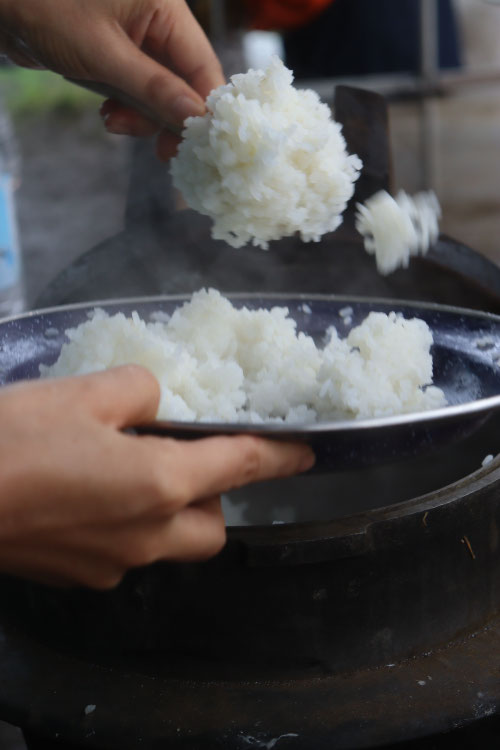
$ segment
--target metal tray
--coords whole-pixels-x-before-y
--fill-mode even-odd
[[[259,307],[287,306],[299,329],[321,341],[328,326],[335,325],[340,335],[346,335],[352,326],[358,325],[371,311],[400,312],[407,318],[418,317],[426,321],[433,333],[434,383],[444,390],[448,401],[448,407],[424,412],[361,420],[324,422],[311,425],[194,423],[158,421],[147,426],[138,427],[138,431],[172,436],[181,439],[195,439],[210,435],[248,433],[281,440],[301,440],[311,444],[317,455],[316,472],[355,468],[411,457],[461,439],[475,430],[500,406],[500,316],[436,304],[325,295],[277,294],[228,294],[235,306]],[[135,310],[145,319],[158,309],[170,313],[188,297],[175,295],[80,304],[32,312],[0,322],[0,385],[38,377],[40,364],[51,364],[56,360],[65,338],[65,330],[87,320],[88,312],[97,306],[111,313],[122,312],[129,314]],[[346,327],[339,311],[347,306],[352,307],[352,324]],[[304,302],[309,306],[311,313],[303,311]]]

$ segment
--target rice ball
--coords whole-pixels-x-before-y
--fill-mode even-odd
[[[213,220],[212,237],[224,240],[235,248],[249,243],[267,250],[269,241],[299,233],[303,241],[319,241],[322,235],[335,230],[342,223],[342,214],[352,196],[362,163],[357,155],[348,155],[340,124],[332,119],[330,109],[312,90],[297,90],[292,85],[293,75],[275,55],[265,70],[250,70],[245,74],[233,75],[230,83],[213,90],[207,99],[207,112],[204,116],[187,118],[178,154],[171,162],[172,179],[189,206]]]

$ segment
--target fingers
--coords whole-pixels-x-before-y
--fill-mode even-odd
[[[79,399],[88,410],[101,421],[121,429],[140,424],[147,424],[155,419],[160,398],[160,388],[157,380],[147,369],[134,365],[128,365],[105,371],[62,381],[54,381],[59,385],[64,382],[68,387],[73,387],[77,390]]]
[[[314,464],[315,456],[307,445],[286,443],[249,436],[232,436],[207,438],[190,442],[170,441],[168,450],[165,454],[163,469],[172,499],[180,504],[188,504],[194,500],[215,496],[250,483],[289,476],[308,470]]]
[[[167,130],[164,130],[158,135],[156,147],[157,154],[160,159],[164,161],[168,161],[176,155],[178,146],[181,140]]]
[[[100,108],[100,114],[103,119],[106,130],[112,134],[139,137],[148,137],[158,134],[157,143],[157,154],[160,159],[166,162],[176,155],[180,139],[167,130],[162,130],[158,124],[148,119],[138,112],[111,99],[107,99]]]
[[[120,34],[114,37],[113,54],[108,60],[107,82],[128,94],[158,116],[159,121],[180,128],[188,116],[203,115],[205,108],[204,100],[210,91],[224,82],[221,66],[206,36],[185,2],[164,2],[155,14],[144,35],[142,49],[131,39]]]
[[[22,544],[12,545],[2,545],[0,552],[0,568],[3,572],[52,586],[67,587],[79,585],[101,590],[113,588],[121,581],[126,569],[112,560],[110,555],[89,554],[89,550],[82,551],[77,548],[59,548],[56,540],[50,548],[46,543],[24,538]]]
[[[138,137],[148,137],[156,134],[162,129],[159,125],[138,112],[134,109],[127,107],[112,99],[107,99],[100,108],[100,114],[103,119],[106,128],[109,133],[121,135],[128,135]]]
[[[63,534],[39,534],[34,538],[24,537],[21,543],[11,543],[3,541],[0,551],[0,569],[5,573],[30,579],[51,586],[67,587],[81,585],[100,590],[110,589],[119,584],[128,569],[147,565],[160,560],[183,562],[202,561],[214,556],[222,549],[226,540],[225,525],[219,498],[212,498],[186,508],[168,521],[158,522],[138,521],[132,525],[117,525],[108,528],[88,527],[69,529]]]
[[[92,525],[77,528],[55,539],[50,534],[45,541],[48,546],[73,555],[78,551],[83,558],[86,554],[93,560],[107,560],[108,564],[116,569],[125,570],[150,564],[160,560],[191,561],[207,559],[217,554],[225,544],[226,539],[225,524],[219,497],[214,497],[191,505],[168,519],[141,519],[105,527]]]
[[[137,48],[131,40],[122,40],[109,64],[108,78],[107,82],[131,96],[158,117],[158,121],[180,129],[188,116],[202,115],[205,111],[204,99],[181,78]]]
[[[166,528],[161,538],[162,549],[157,558],[170,561],[187,562],[202,561],[210,558],[218,554],[226,543],[226,531],[220,497],[216,497],[197,503],[191,504],[173,518]]]
[[[225,83],[225,80],[220,63],[207,37],[196,20],[185,2],[176,2],[172,16],[169,20],[160,18],[157,23],[150,27],[147,40],[147,49],[158,61],[171,68],[180,76],[187,81],[204,100],[211,90]]]
[[[148,119],[133,109],[124,106],[114,100],[108,99],[101,105],[100,113],[107,131],[113,134],[137,137],[148,137],[158,134],[156,151],[159,158],[163,161],[167,162],[176,155],[180,139],[167,130],[162,130],[158,124]]]

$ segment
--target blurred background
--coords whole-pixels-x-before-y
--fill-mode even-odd
[[[265,64],[270,55],[277,52],[295,72],[297,85],[315,87],[324,99],[331,102],[335,83],[342,81],[384,93],[389,99],[395,185],[411,192],[426,186],[435,189],[443,207],[442,230],[500,263],[500,3],[483,0],[250,0],[192,0],[191,7],[211,37],[223,61],[227,75]],[[50,73],[18,69],[5,63],[0,68],[0,89],[4,111],[12,123],[20,158],[16,173],[16,205],[25,270],[27,306],[31,305],[47,283],[76,257],[121,229],[130,177],[132,147],[127,137],[106,135],[98,115],[99,98]]]

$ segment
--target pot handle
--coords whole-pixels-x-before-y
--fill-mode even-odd
[[[335,88],[334,101],[334,117],[342,126],[342,131],[350,153],[356,153],[363,162],[363,168],[357,182],[353,202],[363,202],[379,190],[386,190],[391,194],[392,184],[392,162],[389,138],[388,107],[385,97],[372,91],[338,84]]]

